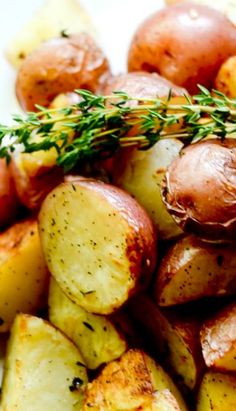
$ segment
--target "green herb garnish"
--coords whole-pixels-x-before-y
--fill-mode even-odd
[[[185,96],[186,104],[174,104],[169,93],[168,99],[146,99],[131,97],[122,92],[116,92],[111,96],[98,96],[86,90],[75,90],[82,98],[81,102],[61,109],[48,109],[37,105],[38,113],[29,113],[25,116],[18,115],[13,117],[16,123],[12,126],[0,125],[0,157],[10,160],[11,154],[20,143],[23,148],[23,152],[30,153],[36,152],[41,150],[46,151],[54,147],[57,152],[57,164],[61,166],[67,171],[71,170],[81,160],[88,160],[98,157],[103,158],[113,155],[120,147],[136,147],[143,150],[148,149],[161,139],[172,138],[177,138],[189,144],[203,139],[212,134],[220,138],[230,137],[236,130],[236,100],[229,99],[221,92],[214,90],[214,96],[205,88],[199,85],[200,93],[192,97]],[[128,101],[136,101],[140,104],[128,106]],[[136,133],[128,133],[135,126]],[[181,127],[170,127],[178,124]],[[5,144],[6,136],[10,137]]]

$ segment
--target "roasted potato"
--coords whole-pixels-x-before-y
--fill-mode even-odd
[[[109,65],[107,60],[102,51],[88,34],[84,33],[80,34],[57,38],[48,41],[44,43],[24,60],[19,70],[16,83],[16,94],[19,102],[24,110],[32,111],[36,110],[35,104],[48,107],[50,103],[58,94],[72,91],[77,88],[83,88],[95,91],[99,84],[101,78],[109,73]]]
[[[197,406],[197,411],[232,411],[236,409],[236,375],[229,375],[212,372],[207,372],[204,377],[200,388]]]
[[[112,362],[105,367],[100,375],[91,383],[86,388],[82,411],[102,411],[100,410],[112,411],[127,410],[134,411],[138,410],[143,411],[183,411],[187,410],[186,406],[179,392],[171,380],[161,367],[143,352],[138,350],[130,350],[122,356],[120,360]]]
[[[3,411],[11,411],[15,410],[22,411],[40,411],[44,410],[64,411],[81,410],[81,406],[83,394],[83,390],[87,382],[87,378],[86,369],[80,353],[70,340],[65,337],[62,333],[47,322],[39,318],[23,314],[19,314],[16,318],[11,331],[11,335],[8,346],[3,381],[1,404]]]
[[[35,210],[39,209],[43,200],[52,189],[62,181],[63,177],[63,170],[55,166],[57,154],[55,149],[53,148],[50,150],[45,152],[41,151],[33,153],[19,153],[13,156],[10,164],[10,168],[13,178],[18,198],[21,204],[22,204],[31,210]]]
[[[235,98],[236,96],[236,56],[233,56],[228,59],[222,64],[215,80],[215,88],[222,92],[226,95],[231,98]]]
[[[131,300],[129,307],[131,314],[140,325],[151,342],[152,350],[157,356],[161,356],[162,360],[179,381],[192,391],[195,388],[200,380],[204,367],[204,363],[201,350],[199,335],[199,322],[190,316],[185,316],[165,310],[165,311],[156,306],[150,298],[144,295],[140,295]]]
[[[144,71],[139,72],[134,72],[122,74],[115,76],[111,76],[106,79],[99,87],[98,92],[107,95],[112,95],[112,91],[122,91],[126,92],[129,96],[133,97],[146,98],[164,97],[168,96],[170,89],[173,96],[181,96],[187,91],[177,86],[166,79],[167,78],[162,77],[156,73],[148,73]]]
[[[128,192],[145,208],[158,230],[161,239],[167,239],[175,237],[182,232],[166,209],[161,196],[161,185],[167,168],[178,155],[183,145],[179,140],[175,139],[168,140],[161,140],[148,150],[144,151],[132,150],[120,153],[114,163],[114,173],[113,182]]]
[[[7,49],[6,54],[9,61],[14,67],[19,68],[25,58],[34,50],[40,46],[43,41],[63,35],[65,28],[67,34],[77,33],[83,31],[95,33],[95,32],[90,19],[83,9],[78,0],[60,0],[60,7],[58,7],[58,0],[47,0],[28,23],[20,30],[12,40]]]
[[[205,5],[209,5],[209,3],[212,8],[215,8],[220,11],[224,13],[235,25],[236,23],[236,5],[234,1],[235,0],[214,0],[214,2],[209,2],[209,0],[194,0],[194,3]],[[193,1],[191,0],[165,0],[166,5],[171,5],[182,2],[186,2],[187,1],[191,3]]]
[[[214,245],[207,243],[201,241],[194,236],[187,236],[172,246],[162,260],[158,269],[155,287],[155,296],[157,303],[163,306],[169,306],[183,303],[211,296],[215,297],[233,294],[236,294],[236,264],[235,245]]]
[[[215,241],[222,241],[235,240],[236,228],[236,177],[234,171],[236,164],[236,140],[228,138],[223,141],[215,139],[212,139],[187,146],[180,154],[170,165],[166,173],[162,191],[163,199],[169,212],[180,227],[185,230],[198,235],[204,239]]]
[[[1,284],[0,291],[0,332],[4,332],[8,330],[18,312],[30,313],[34,313],[37,309],[42,308],[46,301],[45,296],[47,291],[48,277],[48,272],[42,252],[39,236],[37,221],[29,219],[17,223],[0,234],[0,280]]]
[[[226,372],[229,371],[236,371],[236,302],[231,305],[226,307],[215,315],[214,317],[203,324],[201,331],[201,340],[203,356],[208,367],[212,367],[217,370]]]
[[[0,227],[6,226],[10,223],[13,222],[16,215],[18,204],[19,203],[17,198],[16,191],[14,183],[10,169],[5,160],[6,159],[0,159]]]
[[[221,13],[206,6],[184,3],[162,9],[145,20],[137,30],[131,43],[128,56],[128,67],[129,71],[137,71],[142,70],[150,72],[156,72],[174,83],[187,89],[190,93],[194,93],[198,90],[197,85],[201,84],[210,89],[213,85],[217,73],[222,63],[229,57],[236,54],[236,29],[232,23]]]
[[[107,317],[89,313],[69,299],[60,289],[56,282],[52,279],[50,284],[49,299],[49,318],[51,322],[73,341],[80,351],[88,368],[94,369],[103,364],[120,357],[127,350],[127,343],[124,336],[117,328],[115,323],[112,319]]]
[[[42,206],[39,217],[39,223],[43,250],[50,271],[66,295],[83,308],[90,312],[101,314],[110,314],[124,304],[129,297],[147,284],[155,266],[156,258],[156,242],[154,228],[147,214],[130,195],[115,187],[98,181],[82,178],[72,178],[71,181],[67,181],[56,188],[48,195]]]

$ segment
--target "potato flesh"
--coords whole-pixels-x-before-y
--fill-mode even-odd
[[[226,372],[227,371],[236,371],[236,304],[232,304],[231,306],[227,307],[215,315],[215,317],[205,323],[201,330],[201,339],[203,355],[206,363],[208,367],[213,367],[217,370]]]
[[[43,298],[46,291],[46,286],[48,279],[48,272],[42,251],[39,237],[37,221],[33,220],[26,220],[14,225],[6,231],[0,234],[0,281],[1,285],[0,290],[0,316],[2,323],[0,326],[0,333],[9,330],[10,326],[14,319],[15,315],[19,312],[30,313],[34,313],[36,309],[42,307],[45,298]]]
[[[179,392],[171,380],[159,366],[145,354],[141,351],[137,350],[131,350],[122,356],[120,360],[112,362],[108,364],[97,379],[87,386],[83,407],[83,411],[93,410],[94,411],[100,411],[104,410],[109,411],[134,411],[139,410],[146,411],[150,410],[161,411],[185,411],[186,407]]]
[[[189,388],[193,390],[199,380],[200,373],[204,364],[201,353],[201,348],[198,337],[199,327],[195,319],[191,321],[180,316],[176,315],[175,317],[169,313],[162,310],[154,304],[150,297],[144,295],[135,297],[132,301],[129,306],[133,317],[143,328],[148,334],[147,338],[151,339],[153,348],[163,356],[163,360],[181,380]]]
[[[232,374],[232,375],[223,374],[211,372],[208,372],[204,377],[200,388],[197,405],[197,411],[232,411],[236,409],[236,376]]]
[[[49,194],[41,209],[39,221],[43,249],[49,269],[63,291],[74,301],[88,311],[101,314],[110,314],[127,300],[130,294],[136,291],[141,271],[145,274],[144,281],[155,260],[154,234],[150,221],[144,211],[128,194],[105,184],[82,178],[81,181],[67,182],[59,186]],[[148,247],[144,246],[141,229],[147,230],[150,249],[146,255]],[[128,221],[125,214],[129,214]]]
[[[59,36],[62,30],[66,30],[69,34],[84,31],[94,32],[92,24],[88,16],[81,7],[78,0],[60,0],[60,7],[58,7],[58,0],[49,0],[37,12],[30,22],[28,22],[10,43],[7,50],[7,55],[8,59],[13,66],[17,68],[20,66],[25,57],[38,47],[43,41]]]
[[[215,82],[215,88],[227,95],[230,98],[235,98],[236,96],[236,56],[233,56],[224,62],[221,67],[217,75]]]
[[[182,232],[166,209],[161,196],[161,184],[166,170],[169,165],[178,154],[184,144],[175,139],[173,140],[163,140],[158,142],[150,149],[146,151],[133,151],[128,158],[124,168],[123,166],[121,172],[117,177],[114,182],[134,196],[137,200],[146,210],[158,229],[161,238],[168,239],[177,236]]]
[[[27,315],[19,314],[16,319],[12,328],[11,335],[9,342],[6,360],[1,404],[3,411],[24,411],[28,410],[33,411],[52,410],[56,411],[73,410],[81,410],[81,404],[83,392],[82,388],[87,382],[87,378],[86,369],[83,365],[83,360],[77,348],[59,331],[45,321],[39,318]],[[69,388],[73,383],[75,376],[81,380],[81,386],[74,390]]]
[[[236,293],[236,263],[235,250],[234,246],[216,246],[204,243],[192,236],[188,236],[178,241],[169,251],[162,261],[157,274],[155,293],[158,304],[162,306],[169,306],[179,304],[209,296],[222,296]]]
[[[74,342],[79,349],[83,357],[88,368],[93,369],[104,363],[108,362],[117,358],[123,354],[127,347],[127,344],[124,337],[116,328],[112,321],[112,319],[94,314],[89,313],[71,301],[60,289],[55,280],[51,280],[49,295],[49,317],[51,322],[62,331]]]

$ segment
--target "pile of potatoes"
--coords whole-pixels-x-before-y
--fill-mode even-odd
[[[228,411],[236,409],[236,255],[235,250],[236,220],[236,143],[232,137],[222,141],[211,136],[205,141],[188,146],[178,139],[161,140],[149,150],[121,149],[110,159],[81,165],[66,177],[56,163],[56,150],[30,154],[15,152],[9,165],[0,160],[0,333],[10,332],[4,371],[1,405],[3,411],[20,410],[93,411]],[[201,84],[210,89],[217,88],[232,98],[236,98],[236,27],[221,13],[208,7],[187,2],[164,8],[144,21],[133,36],[128,52],[128,73],[112,75],[107,58],[91,36],[85,33],[64,34],[46,41],[23,58],[17,74],[16,95],[24,110],[37,110],[37,104],[58,109],[80,100],[74,89],[83,88],[106,95],[118,90],[143,99],[167,96],[171,88],[173,102],[183,103],[187,92],[191,96]],[[129,131],[131,137],[136,132],[135,127]]]

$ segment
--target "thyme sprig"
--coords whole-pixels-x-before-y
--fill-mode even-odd
[[[236,100],[230,99],[215,89],[212,95],[204,86],[199,86],[200,92],[191,98],[186,94],[184,104],[174,102],[171,94],[165,99],[146,99],[131,97],[123,92],[114,92],[112,96],[98,96],[86,90],[75,90],[82,97],[80,102],[64,108],[52,109],[37,106],[37,112],[31,112],[26,115],[16,115],[12,118],[16,123],[12,126],[0,125],[0,157],[10,159],[12,153],[20,143],[23,152],[30,153],[49,150],[54,147],[57,152],[57,164],[64,167],[66,171],[71,170],[80,160],[110,156],[122,147],[136,147],[140,149],[148,149],[161,139],[172,138],[178,138],[188,144],[201,140],[212,134],[220,138],[233,135],[236,131]]]

